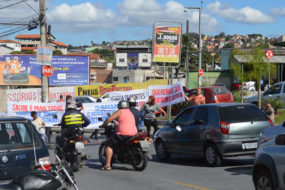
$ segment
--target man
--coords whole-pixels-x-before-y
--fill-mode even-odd
[[[62,115],[61,125],[62,135],[66,135],[67,137],[71,135],[71,131],[76,127],[80,126],[85,127],[89,125],[90,124],[90,120],[82,113],[78,110],[77,109],[75,100],[71,99],[66,102],[66,110],[63,116]]]
[[[60,95],[60,99],[56,102],[65,102],[63,95]]]
[[[36,127],[37,131],[41,134],[42,138],[46,144],[47,140],[45,132],[45,125],[44,121],[40,118],[38,116],[36,111],[32,111],[31,113],[31,117],[33,118],[32,122],[35,127]]]
[[[266,103],[266,106],[264,111],[272,121],[274,124],[274,110],[270,103]]]
[[[139,132],[140,130],[141,132],[140,125],[141,119],[141,115],[140,111],[135,108],[136,106],[136,100],[132,97],[131,96],[128,100],[129,106],[129,108],[133,115],[135,119],[136,126]]]
[[[205,101],[205,97],[202,93],[202,92],[201,88],[198,88],[197,91],[197,95],[194,94],[190,97],[186,96],[185,92],[184,95],[184,96],[186,100],[191,102],[193,106],[194,105],[198,105],[207,103]]]

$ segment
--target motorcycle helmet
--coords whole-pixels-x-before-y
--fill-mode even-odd
[[[128,100],[129,106],[136,106],[136,101],[134,97],[130,97]]]
[[[125,109],[129,108],[128,102],[124,100],[121,100],[118,104],[118,109]]]
[[[67,100],[66,104],[66,108],[69,109],[76,109],[76,104],[75,100],[71,99],[70,99],[68,100]]]

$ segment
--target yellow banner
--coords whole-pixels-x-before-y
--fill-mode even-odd
[[[147,82],[143,83],[131,83],[111,84],[96,85],[82,86],[75,86],[75,95],[78,96],[82,96],[86,95],[90,96],[99,97],[109,92],[118,91],[127,91],[131,90],[144,89],[148,88],[148,86],[153,85],[166,85],[168,84],[168,80],[166,79],[157,79],[155,80],[148,80]]]

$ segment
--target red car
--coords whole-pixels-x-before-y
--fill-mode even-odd
[[[209,87],[202,87],[202,93],[205,97],[206,101],[206,103],[229,103],[234,102],[234,99],[232,93],[223,86],[211,86]],[[191,96],[194,94],[197,94],[197,88],[189,90],[186,93],[186,95],[190,97]]]

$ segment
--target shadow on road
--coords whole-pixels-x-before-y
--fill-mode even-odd
[[[90,159],[85,162],[85,166],[89,168],[96,169],[100,170],[102,168],[102,164],[100,163],[99,159]],[[123,164],[118,163],[114,163],[112,166],[112,171],[113,169],[116,170],[121,170],[130,171],[134,171],[134,169],[129,167],[125,167],[129,165],[124,166]]]
[[[252,173],[252,166],[244,166],[240,167],[234,167],[226,168],[225,171],[232,173],[229,175],[250,175],[251,177]]]

